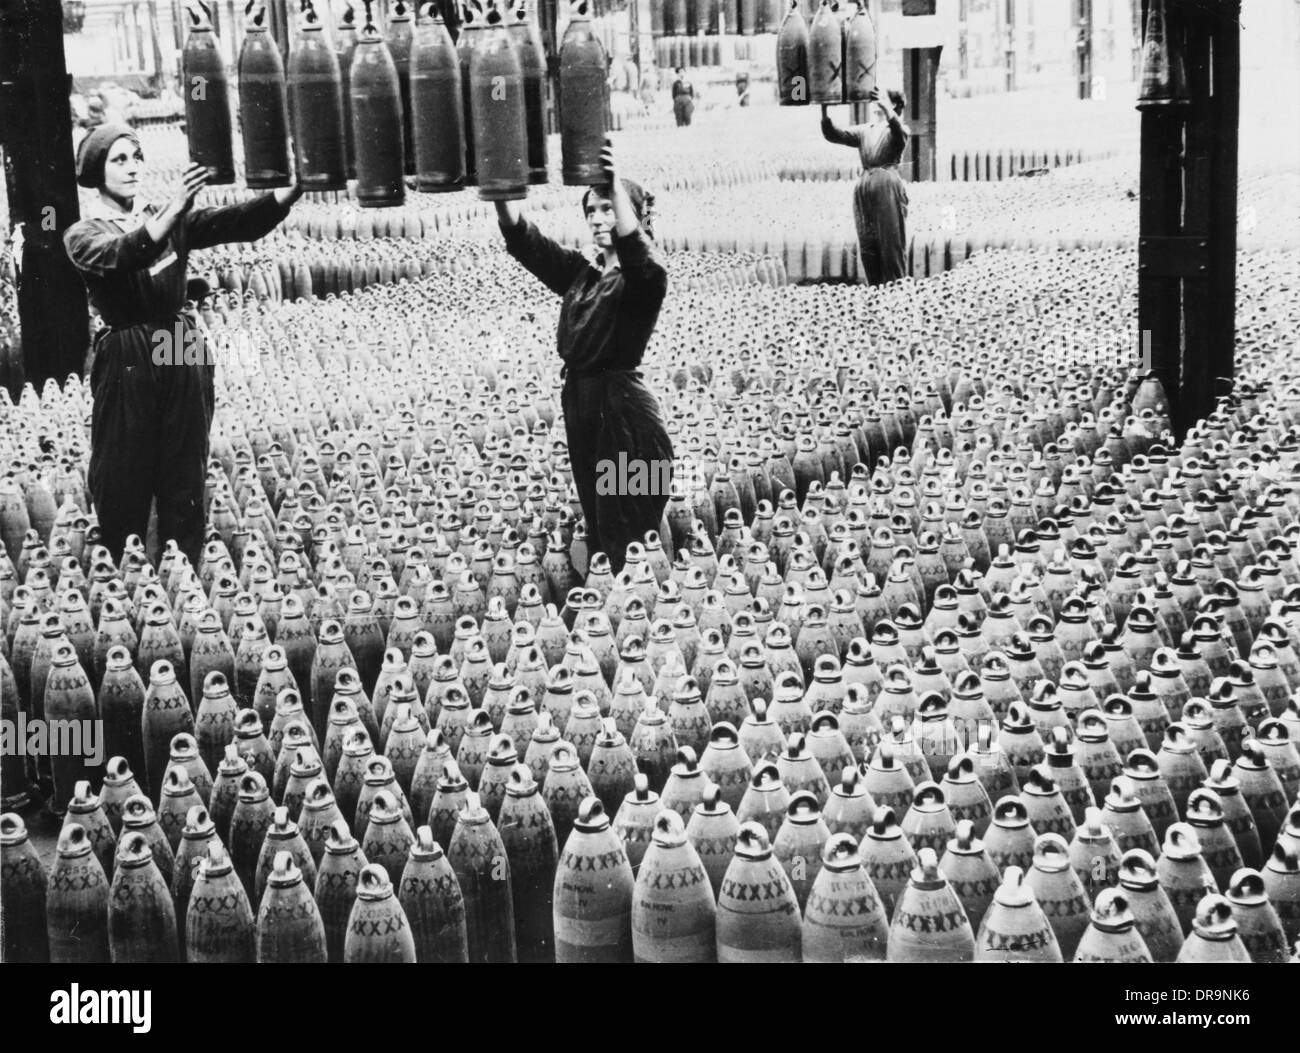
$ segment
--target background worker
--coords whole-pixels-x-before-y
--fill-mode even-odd
[[[678,127],[682,127],[691,125],[695,103],[695,92],[692,84],[687,80],[684,68],[678,67],[675,71],[676,77],[672,85],[672,99],[675,119]]]

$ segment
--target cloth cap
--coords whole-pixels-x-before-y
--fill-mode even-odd
[[[121,138],[130,138],[138,147],[139,138],[133,129],[123,124],[101,124],[88,133],[81,143],[78,151],[76,172],[78,185],[90,189],[98,189],[103,183],[104,168],[108,153],[114,143]]]

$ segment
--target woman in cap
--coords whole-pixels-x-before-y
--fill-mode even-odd
[[[830,118],[827,106],[822,107],[822,134],[828,141],[857,149],[864,168],[854,191],[854,215],[863,270],[868,284],[877,285],[906,277],[908,192],[897,168],[910,134],[901,118],[907,101],[900,91],[889,90],[890,107],[881,104],[878,91],[873,87],[868,104],[872,118],[866,123],[841,130]]]
[[[187,261],[192,251],[223,243],[250,241],[263,237],[282,221],[301,192],[299,187],[278,189],[230,207],[193,208],[194,198],[208,178],[204,167],[190,164],[170,200],[160,208],[142,206],[137,194],[144,172],[144,158],[136,132],[124,125],[103,124],[93,129],[81,143],[77,160],[78,185],[99,192],[82,219],[64,233],[64,244],[106,326],[96,336],[90,384],[94,401],[88,481],[104,543],[118,560],[130,535],[146,536],[151,503],[156,502],[159,539],[174,540],[196,568],[204,536],[204,486],[214,405],[214,364],[190,315],[184,311]]]
[[[626,546],[659,528],[669,495],[673,450],[658,403],[642,381],[639,369],[666,295],[667,272],[650,230],[651,197],[636,183],[617,177],[611,142],[607,139],[602,158],[608,182],[585,193],[582,206],[597,249],[593,259],[546,238],[523,216],[516,201],[497,202],[497,213],[509,253],[562,299],[557,336],[558,351],[564,362],[562,400],[570,463],[587,530],[589,552],[605,551],[616,573],[623,568]],[[635,471],[648,485],[629,484]]]

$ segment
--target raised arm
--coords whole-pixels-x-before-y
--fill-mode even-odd
[[[625,297],[623,302],[626,308],[657,316],[666,294],[667,284],[667,271],[659,252],[642,228],[631,200],[616,170],[612,141],[607,136],[602,155],[602,164],[609,178],[610,190],[615,219],[616,247],[625,287],[631,295]]]
[[[525,219],[517,201],[497,201],[496,207],[499,224],[509,253],[557,295],[564,295],[588,261],[581,253],[564,247],[541,233],[536,226]]]
[[[853,128],[843,129],[837,126],[831,119],[828,106],[823,104],[822,108],[821,127],[822,134],[827,141],[840,145],[856,148],[860,147],[860,136]]]
[[[890,131],[891,143],[895,151],[900,154],[905,146],[910,133],[908,127],[897,112],[890,106],[881,105],[881,108],[884,112],[887,119]]]
[[[894,108],[895,98],[892,91],[883,101],[878,87],[873,87],[868,96],[868,105],[878,108],[884,117],[889,130],[891,152],[897,156],[901,155],[910,133],[899,112]]]
[[[166,205],[135,230],[125,233],[118,233],[91,223],[75,223],[64,233],[64,244],[69,257],[79,270],[96,274],[104,274],[118,270],[138,270],[151,264],[161,253],[171,232],[190,210],[194,197],[206,180],[206,168],[192,164],[184,173],[180,185]]]
[[[523,221],[522,210],[518,202],[514,200],[500,200],[495,202],[495,206],[499,225],[503,231],[517,226]]]
[[[286,218],[292,205],[302,194],[301,186],[280,188],[247,201],[228,206],[193,210],[187,218],[187,230],[189,249],[201,249],[224,243],[255,241],[265,236]]]
[[[607,135],[601,154],[602,167],[608,180],[609,191],[615,218],[615,231],[618,236],[624,237],[640,229],[640,220],[616,169],[612,139]]]
[[[615,242],[625,289],[629,294],[622,301],[622,309],[657,316],[667,293],[667,271],[660,252],[652,241],[639,226],[627,234],[618,233]]]

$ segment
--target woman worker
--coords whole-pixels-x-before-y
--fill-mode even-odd
[[[189,165],[170,200],[162,208],[141,207],[136,193],[144,173],[144,157],[137,136],[128,126],[104,124],[93,129],[81,144],[77,160],[78,184],[99,192],[83,219],[66,229],[63,242],[106,326],[97,334],[90,382],[93,404],[89,484],[104,542],[117,561],[130,534],[146,537],[151,502],[156,501],[159,539],[174,540],[196,568],[204,538],[204,486],[214,405],[214,364],[190,315],[182,311],[186,292],[186,264],[191,251],[223,243],[260,239],[283,220],[302,189],[280,188],[237,205],[219,208],[193,208],[194,198],[208,177],[204,166]]]
[[[584,194],[583,209],[597,249],[593,260],[542,235],[513,201],[497,202],[498,219],[510,254],[562,299],[557,336],[564,381],[561,398],[571,469],[586,523],[589,552],[605,551],[616,574],[623,568],[626,546],[660,527],[667,499],[673,449],[656,399],[645,386],[638,371],[666,295],[667,271],[648,230],[648,197],[639,184],[618,178],[609,139],[601,156],[609,182]],[[625,485],[637,468],[656,484],[648,487]]]
[[[873,88],[869,96],[870,120],[865,124],[840,129],[830,118],[827,105],[822,105],[822,134],[828,141],[858,149],[864,169],[854,191],[854,214],[863,268],[868,284],[877,285],[906,277],[906,223],[908,200],[906,186],[897,169],[909,136],[909,131],[901,119],[906,103],[904,95],[898,91],[889,91],[890,108],[880,103],[878,90]]]
[[[691,125],[695,102],[695,92],[692,84],[686,77],[685,69],[679,66],[676,71],[676,76],[671,89],[676,125],[680,127]]]

